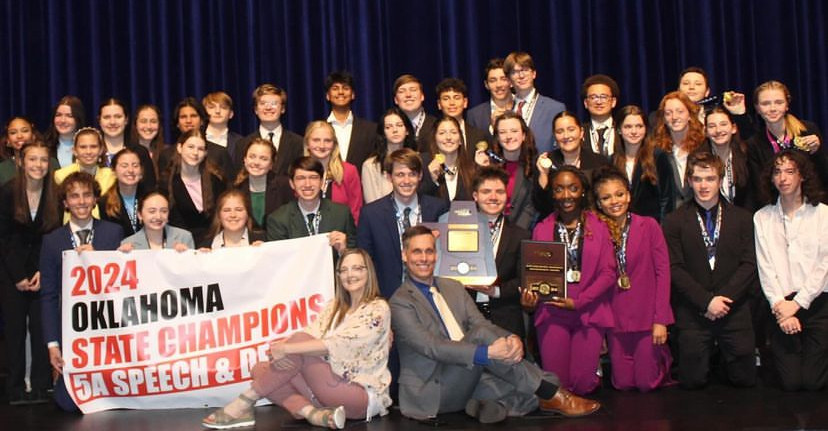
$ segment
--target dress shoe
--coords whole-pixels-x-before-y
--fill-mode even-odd
[[[484,400],[470,399],[467,403],[465,407],[466,414],[477,419],[480,423],[487,424],[500,422],[506,419],[507,413],[505,406],[495,400]]]
[[[560,414],[567,417],[578,417],[588,415],[598,410],[601,406],[599,402],[587,399],[577,396],[560,387],[552,398],[539,400],[539,407],[542,412],[549,413]]]

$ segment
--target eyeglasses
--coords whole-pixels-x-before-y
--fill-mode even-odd
[[[275,108],[280,106],[282,102],[274,101],[259,101],[257,106],[264,108]]]
[[[362,265],[357,265],[359,266],[354,266],[349,268],[345,267],[343,267],[337,270],[337,274],[343,275],[349,273],[349,272],[360,273],[366,270],[367,268],[366,266]]]
[[[523,69],[514,69],[510,72],[510,76],[521,76],[529,73],[533,70],[530,68],[527,68]]]
[[[587,96],[587,99],[591,102],[605,102],[609,101],[612,97],[611,95],[603,94],[592,94]]]

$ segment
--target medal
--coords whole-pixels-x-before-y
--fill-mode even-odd
[[[618,286],[623,290],[628,290],[630,287],[630,280],[627,274],[623,274],[621,275],[620,275],[617,281]]]
[[[577,270],[576,270],[571,269],[567,270],[566,275],[567,282],[570,282],[575,283],[580,282],[581,276],[581,272]]]

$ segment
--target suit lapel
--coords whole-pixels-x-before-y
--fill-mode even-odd
[[[429,301],[416,286],[407,279],[404,285],[413,299],[416,303],[419,309],[423,310],[424,316],[429,316],[431,320],[431,325],[440,330],[440,333],[446,336],[442,321],[434,308]]]

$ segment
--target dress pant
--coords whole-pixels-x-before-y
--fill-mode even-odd
[[[790,335],[783,333],[778,324],[774,323],[771,344],[777,372],[783,389],[791,391],[804,389],[813,391],[823,389],[828,383],[828,293],[823,293],[814,299],[808,309],[800,309],[795,316],[800,322],[803,330],[799,333]]]
[[[30,381],[33,390],[46,390],[51,388],[51,368],[48,358],[48,352],[43,336],[41,313],[41,305],[39,299],[39,292],[21,292],[10,282],[2,282],[3,297],[2,301],[9,370],[7,385],[9,395],[18,394],[25,390],[26,358],[26,337],[28,332],[31,338],[31,364]]]
[[[751,386],[755,384],[756,372],[754,350],[755,352],[755,336],[752,328],[729,329],[713,324],[707,328],[682,328],[679,332],[678,340],[679,352],[678,377],[679,383],[686,388],[691,389],[699,388],[707,384],[710,367],[710,359],[714,350],[714,341],[718,346],[728,379],[735,386]]]

